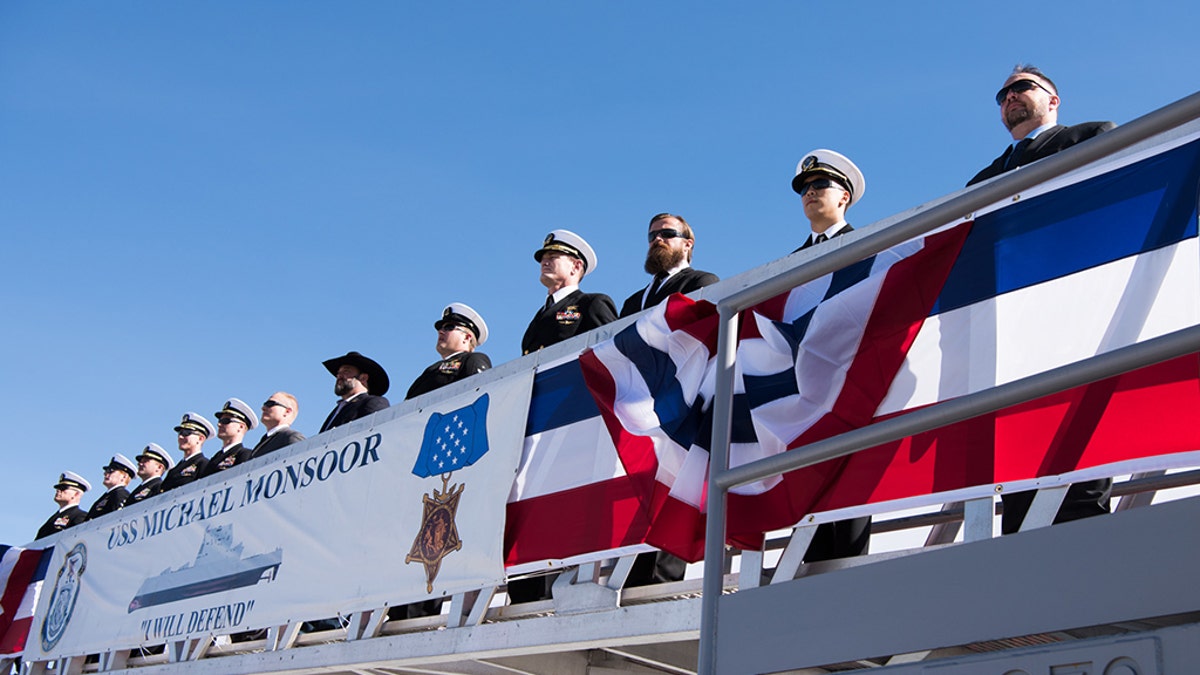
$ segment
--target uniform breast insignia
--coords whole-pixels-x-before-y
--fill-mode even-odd
[[[582,316],[577,306],[571,305],[556,313],[556,321],[561,324],[568,325],[578,322]]]
[[[57,528],[62,528],[66,527],[69,523],[69,516],[62,515],[55,519],[53,525]]]
[[[71,619],[80,590],[82,576],[87,566],[87,550],[83,543],[78,543],[65,556],[62,565],[57,573],[46,615],[42,622],[40,634],[43,652],[48,652],[54,648],[62,637]]]
[[[463,361],[459,359],[456,359],[451,361],[443,361],[439,366],[439,373],[448,375],[457,374],[461,368]]]
[[[196,471],[196,465],[193,464],[184,469],[180,471],[180,476],[189,476],[193,475]]]
[[[443,559],[449,554],[462,549],[464,543],[460,537],[455,520],[461,497],[465,490],[465,484],[449,485],[453,471],[471,466],[489,451],[486,424],[489,396],[485,393],[471,405],[448,413],[433,413],[426,424],[422,445],[412,472],[419,478],[442,477],[442,488],[423,495],[423,512],[421,524],[408,554],[405,559],[406,564],[418,562],[424,565],[427,584],[427,592],[431,593]]]
[[[149,488],[143,488],[138,490],[138,491],[134,493],[133,498],[137,499],[141,499],[146,497],[149,493]]]
[[[219,464],[219,469],[227,469],[231,467],[235,464],[237,458],[235,455],[231,455],[222,459],[222,460]]]

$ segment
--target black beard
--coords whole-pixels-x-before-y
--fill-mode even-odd
[[[648,273],[654,275],[667,272],[684,261],[686,253],[681,250],[677,250],[667,246],[660,246],[656,244],[649,247],[643,269]]]
[[[1016,126],[1024,122],[1032,117],[1032,113],[1027,107],[1019,106],[1012,109],[1007,112],[1004,120],[1006,128],[1011,131]]]
[[[349,379],[343,380],[340,379],[335,381],[335,395],[339,396],[343,396],[353,390],[353,386]]]

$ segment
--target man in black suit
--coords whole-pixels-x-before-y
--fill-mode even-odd
[[[802,250],[853,230],[844,217],[846,210],[860,199],[865,192],[865,178],[856,165],[844,155],[828,149],[817,149],[808,153],[798,165],[792,183],[793,190],[801,196],[805,214],[809,221],[811,232],[804,243],[796,251]]]
[[[595,270],[598,259],[589,244],[580,236],[567,230],[554,230],[544,240],[542,247],[535,251],[534,257],[541,267],[540,281],[547,288],[548,294],[544,307],[538,311],[526,330],[522,342],[523,355],[560,342],[597,327],[614,321],[617,317],[615,305],[610,297],[604,294],[587,294],[578,289],[583,277]]]
[[[1090,122],[1068,127],[1056,124],[1060,102],[1056,85],[1037,67],[1018,64],[995,97],[1000,109],[1002,122],[1015,141],[1004,153],[968,182],[969,186],[1048,156],[1114,128],[1113,122]],[[1058,523],[1109,513],[1112,479],[1099,479],[1071,485],[1053,522]],[[1003,495],[1002,533],[1009,534],[1018,531],[1033,501],[1034,490]]]
[[[267,431],[254,447],[252,454],[253,459],[306,439],[303,434],[291,428],[298,414],[298,403],[295,397],[288,393],[280,391],[273,394],[261,405],[261,421]]]
[[[54,500],[60,509],[44,523],[37,532],[36,539],[40,539],[87,521],[87,512],[78,506],[84,492],[90,489],[90,483],[76,473],[66,471],[61,474],[58,482],[54,485],[55,493]]]
[[[246,433],[257,426],[258,418],[249,405],[237,398],[231,398],[225,402],[222,409],[214,414],[217,420],[217,436],[222,442],[223,446],[209,461],[202,477],[209,476],[232,467],[250,459],[253,450],[243,445],[243,440]]]
[[[162,487],[163,492],[191,483],[204,475],[208,465],[208,459],[201,453],[204,442],[215,434],[215,428],[207,419],[195,412],[187,412],[183,416],[180,424],[175,427],[178,446],[184,456],[163,478]]]
[[[103,469],[104,475],[103,484],[108,490],[100,496],[88,511],[87,518],[91,520],[120,509],[125,503],[129,497],[128,485],[137,472],[137,464],[118,452]]]
[[[634,293],[624,302],[620,312],[620,317],[626,317],[658,304],[674,293],[687,293],[715,283],[720,279],[714,274],[694,269],[690,266],[695,241],[693,229],[681,216],[661,212],[651,218],[648,232],[649,246],[644,266],[645,271],[655,277],[645,288]]]
[[[452,303],[444,309],[441,318],[433,324],[437,333],[436,350],[443,359],[425,369],[410,387],[406,395],[407,400],[491,368],[490,357],[476,350],[488,339],[488,328],[481,315],[472,308],[462,303]]]
[[[335,408],[327,417],[320,430],[322,432],[366,416],[390,406],[390,402],[384,397],[390,386],[389,378],[385,370],[373,360],[354,351],[343,356],[327,360],[323,364],[330,373],[336,377],[334,392],[341,398]]]
[[[1060,101],[1056,85],[1036,67],[1018,64],[996,95],[996,101],[1000,108],[1002,122],[1014,141],[1000,156],[968,182],[969,186],[1051,155],[1114,128],[1115,124],[1109,121],[1084,123],[1068,127],[1057,123]]]
[[[129,506],[162,493],[162,480],[165,473],[175,466],[172,456],[156,443],[150,443],[134,458],[137,462],[137,475],[142,481],[137,488],[131,491],[130,497],[126,501],[125,506]]]

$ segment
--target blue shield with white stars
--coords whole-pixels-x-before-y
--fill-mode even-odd
[[[485,393],[471,405],[446,413],[433,413],[426,424],[421,449],[412,472],[416,476],[424,478],[447,473],[472,465],[488,452],[486,421],[489,399]]]

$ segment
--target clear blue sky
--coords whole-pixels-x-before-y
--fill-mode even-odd
[[[695,266],[728,277],[783,256],[802,243],[807,223],[789,184],[797,161],[811,148],[830,147],[851,156],[867,175],[867,194],[847,215],[859,227],[958,189],[1009,142],[992,97],[1015,62],[1032,62],[1060,84],[1063,123],[1109,118],[1121,124],[1194,92],[1200,79],[1197,3],[1091,1],[1014,6],[994,3],[758,2],[714,9],[699,3],[106,2],[0,3],[0,306],[3,310],[0,430],[8,488],[0,519],[0,543],[24,544],[54,509],[51,485],[64,468],[82,473],[99,488],[101,466],[114,451],[132,456],[150,440],[175,450],[174,426],[184,410],[212,414],[231,395],[256,405],[276,389],[292,391],[302,402],[298,429],[313,435],[335,400],[321,361],[353,349],[373,356],[390,371],[395,402],[424,367],[436,360],[432,322],[449,301],[465,301],[486,316],[493,337],[483,348],[497,365],[518,356],[521,333],[544,296],[531,255],[551,228],[569,228],[590,239],[601,260],[583,287],[622,299],[644,284],[645,221],[657,211],[681,212],[698,230]]]

